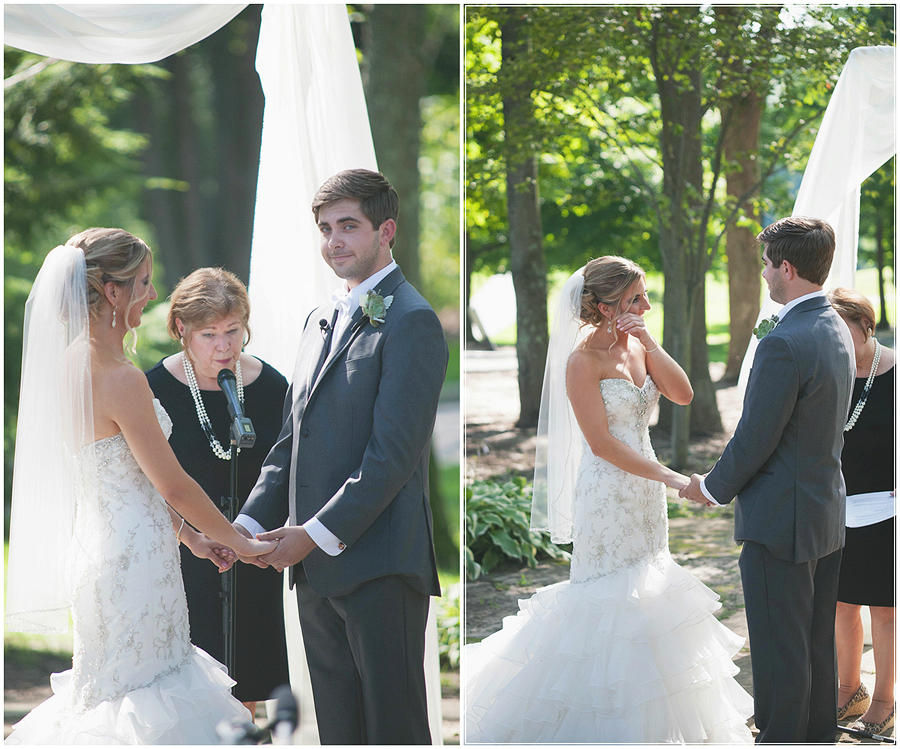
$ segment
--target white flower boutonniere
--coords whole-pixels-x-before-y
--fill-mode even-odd
[[[758,327],[754,328],[752,332],[760,341],[763,338],[777,326],[779,319],[777,315],[773,315],[761,321]]]
[[[360,306],[365,317],[367,317],[372,327],[376,327],[385,321],[386,312],[391,307],[393,296],[382,297],[377,291],[369,291],[360,298]]]

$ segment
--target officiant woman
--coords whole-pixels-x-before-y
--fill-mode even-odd
[[[854,727],[875,734],[886,733],[894,725],[894,632],[895,606],[894,517],[873,524],[846,528],[846,540],[841,562],[836,620],[836,639],[840,685],[838,720],[861,716]],[[880,344],[874,336],[875,314],[873,306],[864,295],[850,288],[838,288],[828,294],[831,304],[848,325],[853,339],[857,371],[841,458],[847,496],[894,490],[894,435],[895,351]],[[870,697],[860,678],[863,637],[860,608],[863,604],[870,608],[876,676],[874,692]]]
[[[241,351],[250,338],[250,305],[246,288],[235,275],[221,268],[200,268],[181,280],[172,293],[167,325],[170,337],[181,342],[182,351],[166,358],[147,372],[150,387],[175,422],[169,443],[182,466],[215,502],[230,495],[230,419],[225,398],[216,377],[224,367],[234,372],[245,415],[251,420],[257,435],[254,447],[239,451],[237,499],[241,506],[258,477],[263,461],[276,440],[282,424],[282,409],[287,386],[285,378],[268,364]],[[235,564],[235,634],[234,695],[255,715],[257,701],[268,699],[275,687],[288,682],[288,677],[282,597],[283,573],[246,564]],[[223,663],[225,654],[220,576],[216,567],[181,548],[181,564],[189,612],[191,641]]]

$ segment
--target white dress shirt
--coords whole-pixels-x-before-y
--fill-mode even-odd
[[[372,290],[391,272],[399,266],[392,260],[386,267],[378,271],[350,290],[345,280],[333,293],[334,306],[338,311],[338,315],[331,338],[332,347],[337,344],[349,324],[362,296]],[[328,555],[337,557],[347,546],[314,516],[301,525],[315,544]],[[255,536],[266,531],[254,518],[244,514],[239,514],[235,521]]]
[[[813,298],[826,296],[825,290],[819,290],[814,292],[795,298],[784,305],[777,314],[779,324],[782,322],[789,311],[802,302]],[[716,506],[724,506],[714,498],[706,486],[704,477],[700,483],[700,488],[706,498]]]

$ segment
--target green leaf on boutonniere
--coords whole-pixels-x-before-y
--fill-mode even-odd
[[[369,291],[360,298],[360,306],[365,317],[367,317],[372,327],[376,327],[385,321],[386,312],[391,307],[393,296],[382,297],[377,291]]]
[[[753,334],[760,340],[763,338],[777,326],[779,319],[777,315],[773,315],[761,321],[757,327],[752,330]]]

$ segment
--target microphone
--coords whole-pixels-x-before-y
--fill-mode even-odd
[[[217,382],[225,396],[229,413],[232,420],[232,438],[238,448],[251,448],[255,443],[256,435],[251,421],[244,416],[242,406],[238,397],[235,374],[229,369],[224,368],[217,374]]]
[[[299,722],[299,710],[297,702],[289,685],[285,684],[275,688],[270,698],[276,700],[276,715],[270,727],[272,731],[272,744],[277,745],[288,745],[292,743],[292,738]]]

